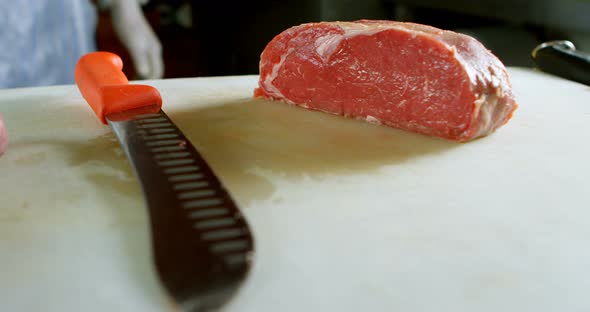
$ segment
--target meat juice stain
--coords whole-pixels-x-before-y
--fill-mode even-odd
[[[71,160],[71,165],[77,166],[92,161],[99,161],[114,170],[109,171],[121,173],[124,179],[114,177],[112,174],[108,174],[96,172],[90,173],[86,173],[86,178],[107,191],[116,192],[137,197],[142,196],[139,184],[131,168],[130,164],[113,133],[108,133],[89,141],[87,146],[83,148],[77,148]],[[206,158],[208,163],[214,167],[215,173],[219,175],[223,174],[222,179],[232,192],[238,202],[246,206],[253,200],[265,198],[273,194],[274,188],[271,184],[253,174],[241,171],[239,167],[229,161],[221,155],[215,155]],[[192,142],[201,154],[205,154],[194,141]],[[218,163],[222,164],[219,166],[213,165]],[[226,170],[217,170],[220,167]]]
[[[137,183],[134,176],[129,163],[113,133],[110,132],[84,142],[77,140],[47,140],[14,142],[12,148],[15,152],[12,154],[25,154],[14,159],[13,164],[20,167],[31,167],[42,166],[56,157],[65,159],[68,166],[77,168],[82,167],[82,171],[87,174],[92,180],[94,176],[97,184],[106,185],[118,192],[125,193],[133,188],[132,186]],[[90,175],[89,172],[95,172]]]
[[[110,129],[107,133],[90,140],[86,143],[71,149],[71,155],[69,159],[70,165],[83,168],[84,178],[94,186],[95,191],[99,194],[100,200],[105,202],[105,206],[111,207],[109,211],[112,216],[108,225],[110,229],[119,228],[128,228],[135,225],[143,227],[148,219],[139,182],[135,176],[128,160],[114,134]],[[132,251],[136,249],[135,243],[130,242],[128,250]]]
[[[119,144],[113,132],[109,132],[88,141],[87,144],[80,145],[71,150],[71,154],[69,160],[70,166],[82,166],[94,163],[109,170],[85,170],[85,177],[98,187],[106,191],[134,197],[141,196],[140,188],[138,182],[133,173],[131,166]]]
[[[384,166],[395,165],[422,155],[441,152],[458,145],[456,143],[409,133],[383,126],[378,126],[320,112],[314,112],[282,103],[259,99],[246,99],[224,103],[220,105],[184,111],[168,111],[169,115],[206,159],[238,201],[246,206],[253,201],[269,199],[276,189],[271,181],[255,172],[262,170],[297,182],[306,177],[321,179],[326,175],[369,174]],[[106,195],[114,193],[131,198],[141,198],[140,188],[129,163],[113,133],[109,131],[85,142],[75,141],[54,142],[50,144],[64,145],[64,156],[71,167],[83,167],[84,176]],[[40,150],[32,154],[15,160],[16,165],[41,165],[46,155]],[[80,195],[72,194],[72,202]]]
[[[110,169],[105,172],[94,170],[85,173],[85,177],[103,191],[109,193],[115,193],[138,198],[143,197],[138,181],[133,172],[130,164],[113,133],[110,132],[88,141],[88,143],[71,149],[70,166],[80,166],[93,162],[97,162]],[[269,183],[253,174],[241,171],[239,166],[218,154],[206,158],[209,164],[213,166],[216,173],[221,176],[223,181],[232,192],[239,204],[246,206],[254,200],[261,199],[271,196],[275,188]],[[205,155],[197,144],[193,142],[198,151]],[[220,167],[226,170],[216,170]]]
[[[47,172],[47,167],[51,168],[57,162],[64,160],[67,166],[74,170],[82,172],[85,177],[100,189],[104,189],[125,195],[132,196],[139,194],[137,184],[125,157],[115,151],[120,148],[113,134],[108,133],[86,141],[67,139],[40,138],[31,140],[20,140],[12,142],[10,157],[5,157],[6,160],[12,158],[12,164],[17,168],[29,169],[38,168],[43,173]],[[86,196],[83,190],[69,189],[64,189],[59,194],[55,194],[56,198],[68,202],[77,202]],[[70,134],[66,132],[55,137],[68,138]]]
[[[40,151],[38,152],[34,152],[20,157],[14,160],[14,164],[18,166],[33,166],[40,165],[47,157],[47,153],[44,151]]]
[[[231,184],[240,185],[240,197],[250,196],[265,198],[271,196],[274,189],[271,183],[265,179],[252,173],[253,168],[264,169],[291,180],[301,180],[304,176],[319,179],[326,175],[370,173],[384,166],[398,164],[422,155],[441,152],[458,144],[456,143],[405,132],[384,126],[380,126],[319,112],[314,112],[279,102],[273,102],[262,99],[246,99],[219,105],[187,111],[173,111],[168,114],[206,157],[216,169],[230,180]]]

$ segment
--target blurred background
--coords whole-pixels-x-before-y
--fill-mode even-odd
[[[162,44],[165,70],[163,78],[228,75],[257,74],[259,56],[265,45],[277,34],[288,27],[306,22],[326,20],[387,19],[416,22],[470,34],[482,42],[508,66],[531,66],[530,51],[541,42],[554,39],[569,39],[581,50],[590,51],[590,0],[339,0],[259,0],[255,1],[233,0],[149,0],[141,8]],[[129,56],[118,40],[111,26],[109,11],[99,7],[97,43],[99,49],[112,51],[121,55],[125,63],[130,64]],[[129,77],[136,77],[133,66],[128,66],[124,69]]]

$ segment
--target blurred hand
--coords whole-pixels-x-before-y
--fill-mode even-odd
[[[147,21],[140,6],[140,1],[136,0],[111,0],[111,12],[113,27],[117,35],[130,54],[136,70],[140,77],[146,79],[157,79],[162,78],[164,69],[161,44],[150,25]]]
[[[3,116],[1,112],[0,114],[0,155],[2,155],[5,151],[9,143],[9,141],[7,133],[3,119]]]

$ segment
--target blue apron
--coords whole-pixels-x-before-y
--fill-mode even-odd
[[[74,83],[73,75],[76,62],[81,55],[96,50],[95,33],[97,18],[96,10],[90,0],[29,0],[7,1],[0,1],[0,88],[8,88],[65,84]]]

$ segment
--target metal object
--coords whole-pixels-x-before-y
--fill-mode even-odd
[[[175,300],[187,311],[203,311],[221,306],[245,277],[249,268],[253,242],[249,228],[235,204],[207,164],[190,142],[162,111],[156,114],[139,115],[125,121],[112,121],[107,114],[107,121],[114,131],[127,155],[141,184],[149,210],[150,216],[156,268],[163,283]]]
[[[531,56],[537,68],[545,72],[584,84],[590,85],[590,54],[576,50],[575,46],[572,42],[565,40],[558,40],[541,43],[531,51]]]
[[[76,80],[81,92],[100,118],[111,126],[127,156],[141,185],[149,211],[155,264],[160,279],[170,295],[184,311],[209,311],[217,309],[231,298],[249,271],[253,249],[253,239],[247,224],[235,203],[206,162],[190,142],[161,109],[161,99],[158,91],[149,86],[129,85],[121,70],[120,59],[112,53],[96,52],[83,57],[78,63],[76,71]]]

